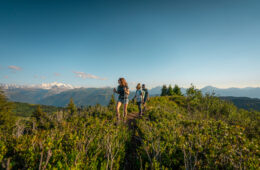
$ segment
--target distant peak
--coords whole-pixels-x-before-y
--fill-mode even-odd
[[[213,90],[218,88],[211,86],[205,86],[205,87],[201,89],[206,90]]]
[[[59,88],[60,89],[72,89],[75,87],[69,84],[66,84],[57,82],[53,82],[51,83],[45,83],[33,85],[25,85],[9,84],[0,84],[0,88],[1,87],[4,89],[22,88],[32,88],[47,89]]]
[[[43,83],[39,85],[33,85],[33,87],[38,88],[46,89],[59,88],[73,89],[74,87],[72,85],[68,84],[61,83],[57,82],[54,82],[50,83]]]

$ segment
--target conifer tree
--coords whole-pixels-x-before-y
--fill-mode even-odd
[[[173,89],[171,85],[170,84],[167,90],[167,95],[169,96],[173,96],[174,94],[174,93]]]
[[[114,107],[116,103],[113,93],[109,102],[108,107]]]
[[[49,118],[47,114],[42,110],[40,105],[38,105],[38,106],[34,112],[33,113],[31,117],[35,119],[37,128],[40,129],[49,129],[52,125],[52,123]]]
[[[38,122],[45,117],[45,116],[39,104],[34,112],[33,111],[32,118],[33,116],[36,120]]]
[[[70,98],[70,101],[67,107],[68,111],[71,116],[75,114],[77,111],[77,109],[72,98]]]
[[[182,93],[180,87],[177,85],[175,85],[173,89],[174,94],[177,95],[182,96]]]
[[[161,93],[161,96],[167,96],[167,86],[165,85],[163,85]]]

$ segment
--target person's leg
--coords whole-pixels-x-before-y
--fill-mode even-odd
[[[127,116],[127,111],[128,103],[125,103],[124,106],[124,122],[126,122]]]
[[[140,102],[136,103],[138,104],[139,114],[140,117],[142,114],[142,103]]]
[[[122,103],[118,101],[117,104],[116,109],[117,119],[119,122],[120,118],[120,108]]]

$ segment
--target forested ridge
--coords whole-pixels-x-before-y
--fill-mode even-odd
[[[137,106],[131,100],[128,110],[129,114],[127,123],[117,123],[115,113],[115,102],[113,96],[108,106],[95,105],[77,109],[72,99],[66,108],[48,112],[39,106],[35,109],[30,117],[24,118],[15,116],[13,112],[14,103],[8,102],[2,91],[0,95],[0,161],[2,169],[255,169],[259,169],[260,111],[249,111],[237,108],[232,103],[221,100],[213,95],[209,94],[204,95],[193,86],[187,90],[185,96],[180,92],[179,87],[162,88],[162,96],[152,97],[148,103],[148,109],[141,118],[137,117]]]

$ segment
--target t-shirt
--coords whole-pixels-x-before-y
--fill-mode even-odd
[[[149,94],[147,89],[145,88],[146,89],[142,89],[144,97],[145,101],[146,100]]]
[[[140,90],[136,90],[136,98],[137,102],[142,102],[142,90],[138,89]]]
[[[117,89],[118,94],[119,94],[118,98],[121,99],[128,99],[128,95],[126,93],[125,95],[124,89],[126,89],[124,88],[129,89],[128,86],[123,86],[119,85]]]

